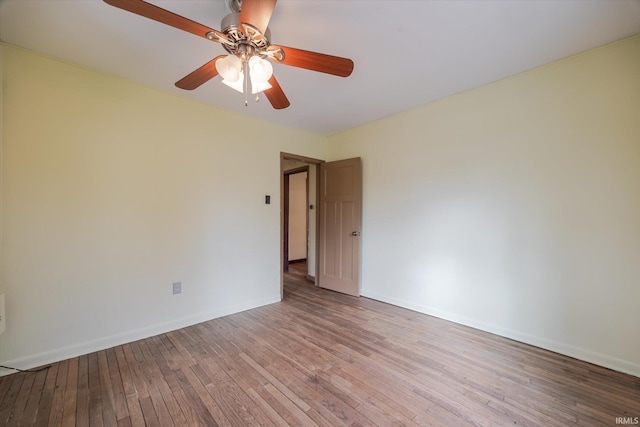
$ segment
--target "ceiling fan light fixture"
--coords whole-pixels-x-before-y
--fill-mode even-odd
[[[245,76],[244,67],[246,66],[249,72],[249,79],[251,83],[251,93],[255,94],[269,89],[273,86],[268,82],[273,74],[273,66],[269,61],[265,60],[258,56],[254,55],[246,62],[236,55],[230,54],[216,62],[215,66],[217,71],[223,79],[222,83],[241,93],[245,93]]]
[[[353,72],[353,60],[284,46],[271,46],[269,23],[276,4],[277,0],[225,0],[231,12],[222,19],[222,31],[218,31],[153,4],[148,0],[103,0],[109,5],[218,43],[228,52],[228,56],[220,55],[205,64],[175,83],[177,87],[186,90],[194,90],[220,73],[225,84],[244,94],[246,106],[248,93],[265,92],[266,97],[275,109],[287,108],[291,105],[274,75],[271,65],[263,60],[267,59],[289,66],[343,77],[347,77]]]

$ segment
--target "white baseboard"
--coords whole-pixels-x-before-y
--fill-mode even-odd
[[[538,347],[624,373],[640,377],[640,364],[582,348],[513,330],[496,325],[489,324],[454,313],[446,312],[430,307],[417,304],[374,292],[363,290],[362,296],[401,307],[477,329]]]
[[[30,369],[117,346],[175,330],[225,316],[281,301],[280,296],[247,302],[209,312],[203,312],[146,327],[128,331],[121,334],[114,335],[55,349],[37,354],[16,359],[3,361],[2,365],[10,366],[24,370]],[[0,377],[16,372],[0,368]]]

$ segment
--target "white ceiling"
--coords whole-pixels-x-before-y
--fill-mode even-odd
[[[343,78],[276,64],[275,73],[292,106],[284,110],[273,110],[266,99],[244,106],[243,96],[221,84],[218,76],[194,91],[184,91],[175,87],[175,82],[214,57],[224,53],[221,45],[108,5],[100,0],[0,0],[0,40],[71,62],[244,114],[323,135],[330,135],[569,56],[640,33],[640,0],[323,0],[279,0],[270,23],[272,43],[351,58],[355,63],[353,75]],[[220,29],[220,21],[229,11],[224,0],[155,0],[149,2],[215,29]]]

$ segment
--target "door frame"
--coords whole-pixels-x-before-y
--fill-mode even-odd
[[[284,295],[283,289],[284,279],[284,274],[283,270],[284,262],[284,239],[285,235],[284,224],[284,170],[283,165],[285,160],[294,160],[316,165],[316,200],[314,208],[316,219],[315,257],[314,285],[318,287],[319,257],[319,218],[318,200],[320,188],[320,164],[325,163],[324,160],[308,157],[290,153],[280,152],[280,191],[281,195],[280,200],[280,262],[279,266],[280,276],[280,298],[283,299]]]
[[[306,257],[308,258],[309,217],[309,165],[308,165],[285,171],[283,171],[283,201],[283,207],[282,211],[283,221],[283,271],[287,273],[289,264],[288,258],[289,250],[289,222],[290,214],[289,210],[290,206],[290,186],[289,184],[291,175],[294,175],[306,172],[307,176],[306,190],[306,231],[307,247],[306,249],[307,253]]]

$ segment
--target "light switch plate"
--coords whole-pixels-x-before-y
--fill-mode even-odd
[[[173,285],[173,294],[180,294],[181,292],[181,286],[182,286],[181,282],[174,282]]]

